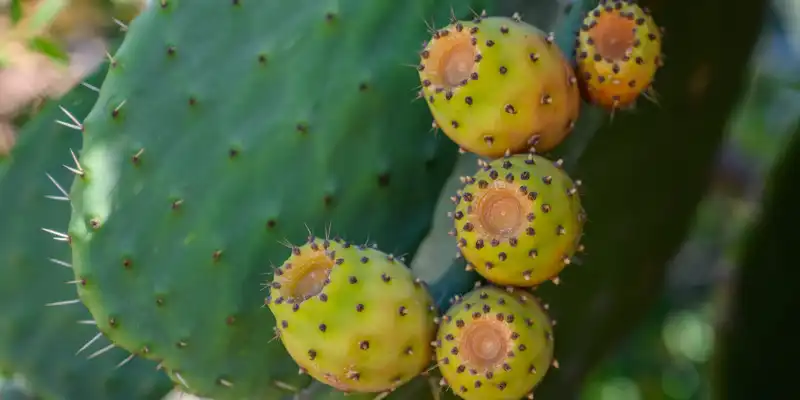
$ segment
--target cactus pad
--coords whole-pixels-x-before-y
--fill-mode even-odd
[[[543,379],[553,362],[554,342],[551,321],[537,300],[529,293],[520,289],[506,291],[492,286],[475,289],[456,301],[443,317],[435,344],[438,364],[446,383],[460,396],[465,399],[485,400],[518,399],[530,394],[538,383]]]
[[[267,303],[276,318],[278,336],[296,361],[308,374],[329,385],[346,392],[377,392],[394,390],[419,374],[430,364],[431,352],[429,344],[435,335],[435,309],[431,298],[422,282],[414,278],[408,268],[396,258],[366,246],[355,246],[343,241],[332,241],[311,237],[305,245],[292,248],[292,254],[281,267],[277,268]]]
[[[556,277],[580,248],[579,241],[582,234],[585,217],[577,188],[580,182],[572,180],[562,168],[560,161],[553,162],[541,156],[530,154],[521,154],[495,160],[489,163],[481,162],[481,168],[474,176],[465,178],[466,184],[456,197],[456,208],[453,215],[458,246],[469,267],[474,269],[487,279],[497,284],[530,287]]]
[[[604,0],[586,16],[578,37],[576,56],[582,91],[586,100],[606,108],[615,109],[632,105],[641,94],[649,92],[656,72],[662,63],[661,50],[662,33],[648,12],[630,0],[620,0],[610,1]]]
[[[560,50],[553,42],[554,38],[517,18],[495,17],[478,17],[472,21],[456,21],[436,32],[421,53],[419,69],[422,91],[437,124],[447,136],[466,150],[487,157],[499,157],[508,151],[515,152],[524,151],[534,146],[541,151],[548,151],[560,143],[572,129],[579,113],[580,95],[573,72]]]
[[[73,117],[83,119],[97,99],[97,93],[89,88],[99,84],[106,71],[104,67],[92,76],[87,87],[78,86],[56,101],[50,101],[22,128],[4,173],[0,173],[0,305],[0,371],[10,371],[23,377],[35,394],[43,399],[80,400],[89,399],[140,400],[160,400],[172,389],[171,383],[164,373],[156,370],[156,363],[142,359],[130,358],[130,354],[117,348],[97,334],[89,313],[76,298],[75,289],[77,282],[70,267],[70,249],[63,235],[69,222],[70,206],[64,189],[72,173],[62,166],[74,163],[69,150],[80,148],[82,136],[68,115],[64,114],[58,106],[71,110]],[[55,186],[52,182],[61,182],[62,186]],[[7,400],[3,392],[0,399]]]
[[[439,191],[453,167],[458,150],[448,139],[429,134],[428,109],[422,102],[411,102],[409,90],[419,82],[415,69],[408,68],[426,34],[415,28],[422,18],[444,18],[452,3],[412,0],[407,2],[319,1],[164,1],[152,3],[132,22],[120,50],[115,53],[97,103],[84,123],[84,141],[79,160],[81,172],[72,185],[73,212],[70,227],[75,277],[86,282],[77,292],[96,320],[98,329],[123,349],[159,361],[182,391],[218,400],[252,398],[277,398],[299,391],[311,378],[297,374],[297,366],[278,340],[269,341],[276,323],[272,314],[262,309],[265,267],[290,255],[280,240],[298,241],[307,236],[305,225],[318,232],[330,223],[356,241],[372,240],[399,254],[413,254],[428,229]],[[468,15],[468,1],[452,2],[457,13]],[[225,32],[213,37],[201,32]]]

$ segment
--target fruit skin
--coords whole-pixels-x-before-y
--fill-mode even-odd
[[[446,382],[457,395],[468,400],[516,400],[531,394],[536,385],[544,378],[554,360],[554,341],[552,323],[537,299],[526,291],[518,289],[505,290],[492,286],[486,286],[474,290],[459,298],[443,317],[435,344],[439,368]],[[480,325],[498,328],[492,333],[509,342],[499,349],[500,353],[498,361],[487,368],[468,361],[471,353],[467,340],[467,332]],[[472,345],[498,343],[479,342]]]
[[[305,224],[318,233],[330,224],[360,243],[368,238],[395,253],[412,255],[429,227],[435,201],[457,157],[457,148],[445,138],[430,134],[426,105],[410,101],[409,90],[418,83],[415,70],[401,67],[416,58],[416,52],[425,36],[419,16],[446,18],[452,2],[414,0],[410,2],[312,1],[297,2],[208,2],[172,1],[146,8],[131,24],[102,89],[99,101],[85,122],[85,142],[79,158],[85,174],[75,180],[71,193],[74,208],[70,228],[75,276],[88,282],[78,290],[102,332],[122,348],[159,361],[183,391],[213,399],[272,398],[292,393],[308,383],[279,341],[264,339],[273,336],[274,317],[262,309],[265,266],[289,256],[279,240],[299,241],[307,236]],[[212,38],[198,34],[198,20],[207,31],[227,32]],[[456,13],[468,15],[468,1],[453,2]]]
[[[650,14],[631,0],[603,0],[597,7],[587,14],[578,36],[576,54],[578,74],[584,98],[588,101],[608,109],[621,108],[632,105],[639,96],[649,90],[657,70],[662,64],[661,47],[663,34]],[[616,40],[617,43],[606,45],[612,50],[602,50],[606,40]],[[630,48],[616,47],[620,43],[630,43]]]
[[[488,280],[496,284],[530,287],[555,278],[571,260],[572,256],[581,249],[580,243],[585,217],[578,190],[579,181],[573,181],[561,167],[560,163],[535,154],[520,154],[495,160],[489,163],[481,162],[482,167],[476,174],[466,179],[467,183],[457,196],[453,218],[458,247],[469,266]]]
[[[61,98],[46,102],[41,110],[21,128],[18,142],[9,156],[0,163],[0,288],[0,370],[21,375],[39,399],[79,400],[98,399],[140,400],[161,400],[173,387],[164,373],[157,370],[154,362],[134,358],[118,368],[129,354],[116,349],[90,359],[86,358],[109,345],[102,337],[76,356],[78,351],[98,333],[91,325],[78,323],[92,318],[80,303],[49,307],[44,304],[76,299],[72,270],[47,259],[51,258],[69,264],[71,251],[65,241],[55,241],[42,227],[65,233],[71,207],[68,202],[49,199],[44,196],[64,196],[48,178],[47,173],[66,189],[72,174],[62,165],[74,165],[69,149],[78,149],[81,144],[81,132],[56,124],[56,120],[73,123],[58,107],[69,109],[78,118],[83,118],[97,99],[97,93],[83,86],[77,86]],[[86,81],[93,85],[99,85],[106,71],[102,68]]]
[[[580,109],[580,94],[572,68],[552,38],[537,28],[518,19],[496,16],[455,22],[436,32],[422,52],[419,72],[423,95],[439,128],[463,149],[493,159],[509,151],[514,152],[526,151],[534,145],[538,151],[548,151],[561,143],[573,127]]]
[[[393,390],[420,374],[430,364],[432,352],[429,345],[435,334],[436,310],[423,282],[413,277],[410,270],[401,262],[392,256],[370,247],[312,237],[304,246],[293,248],[293,254],[275,273],[267,303],[277,321],[278,336],[298,364],[309,374],[318,380],[346,392],[379,392]],[[296,298],[291,296],[291,287],[309,266],[326,263],[330,268],[323,287],[315,295]]]

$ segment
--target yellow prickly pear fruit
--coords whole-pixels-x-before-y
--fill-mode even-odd
[[[662,38],[661,31],[652,17],[632,0],[604,0],[586,16],[578,37],[576,52],[577,64],[583,95],[587,101],[611,110],[631,106],[641,94],[648,94],[657,70],[662,64],[661,48]]]
[[[472,21],[454,21],[448,26],[436,32],[421,53],[419,73],[422,84],[422,93],[428,104],[436,123],[448,137],[464,149],[482,156],[494,158],[504,155],[508,151],[514,153],[528,150],[533,146],[539,151],[548,151],[561,143],[573,127],[579,113],[580,95],[573,71],[558,47],[553,42],[554,38],[517,18],[495,17],[478,17]]]
[[[352,245],[340,240],[328,240],[312,237],[302,246],[292,248],[292,255],[275,272],[266,303],[277,320],[277,333],[288,352],[307,374],[343,392],[381,392],[394,390],[421,373],[431,362],[432,352],[429,344],[435,336],[435,307],[424,283],[412,276],[409,268],[396,258],[371,247]]]
[[[438,365],[446,384],[450,386],[454,393],[467,400],[511,400],[525,397],[532,398],[532,392],[554,363],[554,343],[552,323],[537,299],[523,290],[503,290],[492,286],[476,289],[457,301],[443,316],[434,346],[436,347]]]
[[[488,280],[496,284],[529,287],[535,286],[547,280],[554,280],[581,247],[579,241],[582,235],[585,216],[577,188],[580,182],[574,182],[561,167],[561,161],[553,162],[539,155],[527,154],[501,158],[488,163],[482,162],[482,166],[478,173],[466,179],[466,184],[456,197],[456,206],[453,216],[458,246],[468,265]]]

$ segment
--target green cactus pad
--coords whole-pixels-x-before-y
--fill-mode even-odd
[[[435,344],[439,368],[446,382],[456,394],[465,399],[485,400],[518,399],[530,394],[538,383],[542,380],[553,363],[554,343],[551,321],[537,299],[524,290],[515,289],[505,290],[491,286],[475,289],[456,301],[443,317]]]
[[[458,246],[468,265],[490,281],[497,284],[530,287],[555,278],[581,248],[579,243],[586,218],[581,203],[578,188],[580,181],[573,181],[561,167],[561,161],[552,161],[534,154],[521,154],[495,160],[489,163],[481,161],[479,173],[465,178],[466,184],[455,198],[456,208],[452,214]]]
[[[74,278],[70,267],[70,249],[63,236],[68,224],[70,210],[65,191],[72,175],[63,165],[74,165],[70,150],[81,148],[81,133],[75,122],[61,111],[60,106],[70,110],[76,119],[81,119],[89,112],[98,95],[90,87],[78,86],[59,100],[46,103],[44,108],[20,130],[19,139],[0,178],[0,299],[0,370],[13,372],[25,379],[34,393],[44,399],[75,400],[101,399],[138,400],[159,400],[173,388],[165,373],[156,370],[155,362],[129,358],[129,353],[108,347],[110,343],[98,335],[88,312],[77,300]],[[98,85],[105,73],[105,68],[95,74],[89,84]],[[72,129],[57,122],[58,120],[77,129]],[[55,233],[43,232],[43,227]]]
[[[453,167],[457,148],[445,138],[431,133],[429,113],[423,101],[412,102],[417,71],[407,66],[415,61],[420,44],[425,38],[423,18],[447,18],[451,4],[420,0],[398,3],[348,0],[335,2],[196,2],[169,0],[151,6],[134,20],[109,72],[96,107],[85,122],[85,143],[80,155],[82,173],[71,188],[74,210],[70,226],[76,277],[86,281],[78,293],[98,323],[98,329],[124,349],[159,361],[184,391],[214,399],[273,398],[296,391],[308,383],[279,341],[271,341],[276,320],[263,309],[262,281],[269,265],[290,255],[279,240],[299,241],[307,236],[305,224],[318,233],[330,224],[360,243],[369,238],[395,253],[412,255],[428,229],[439,190]],[[469,15],[467,0],[453,3],[457,14]]]
[[[525,151],[534,146],[541,151],[548,151],[563,141],[574,125],[579,113],[580,95],[572,69],[551,36],[516,18],[496,17],[478,18],[473,21],[459,21],[437,31],[421,54],[419,73],[423,88],[423,94],[438,125],[446,135],[466,150],[488,157],[500,157],[508,151],[514,152]]]
[[[432,352],[429,345],[435,334],[436,308],[423,282],[413,277],[410,270],[399,260],[374,248],[311,237],[302,247],[292,247],[292,255],[276,270],[267,302],[277,321],[278,336],[296,361],[311,376],[344,392],[378,392],[394,390],[418,375],[430,364]]]
[[[631,0],[619,0],[611,1],[603,0],[596,8],[589,12],[584,21],[579,34],[576,52],[577,65],[583,94],[587,101],[610,109],[621,108],[632,105],[640,95],[649,91],[655,75],[662,62],[661,49],[661,31],[650,14]]]

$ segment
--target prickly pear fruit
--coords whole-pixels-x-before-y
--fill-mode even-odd
[[[393,390],[420,374],[429,364],[432,356],[429,344],[435,335],[435,309],[431,298],[423,282],[413,277],[409,269],[399,259],[367,246],[355,246],[343,241],[331,241],[312,237],[302,247],[293,247],[292,254],[281,267],[276,269],[267,303],[276,318],[278,335],[292,357],[309,375],[340,390],[350,392],[379,392]]]
[[[465,186],[456,197],[456,208],[453,214],[458,247],[468,264],[468,268],[473,268],[485,278],[497,284],[530,287],[555,278],[570,261],[575,252],[579,250],[585,217],[578,191],[579,181],[573,181],[561,167],[561,161],[554,162],[535,154],[526,154],[501,158],[488,163],[480,161],[481,169],[474,176],[465,178]]]
[[[632,0],[603,1],[587,15],[579,33],[576,50],[577,65],[583,94],[587,101],[611,109],[621,108],[632,105],[641,93],[648,94],[656,72],[662,63],[661,50],[661,31],[647,11],[641,8]]]
[[[559,48],[553,42],[554,38],[515,17],[478,17],[472,21],[454,21],[448,26],[436,32],[421,53],[419,68],[422,91],[437,124],[445,134],[464,149],[486,157],[500,157],[507,151],[518,152],[534,146],[540,151],[550,150],[560,143],[572,129],[579,112],[580,96],[573,72]]]
[[[528,292],[517,289],[503,290],[493,286],[475,289],[456,301],[443,317],[434,343],[439,368],[446,383],[461,397],[469,400],[518,399],[530,394],[538,383],[543,379],[553,361],[554,343],[551,321],[538,301]]]

